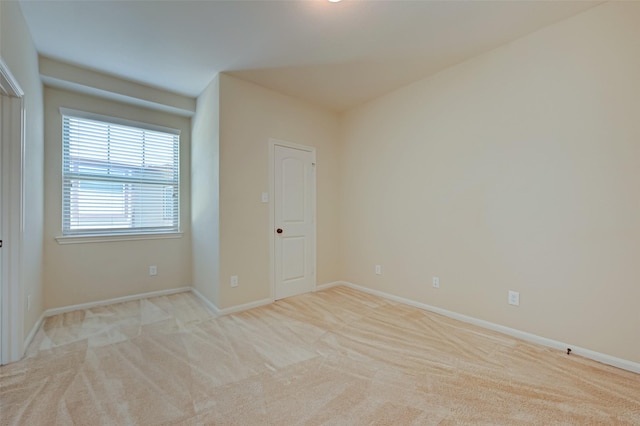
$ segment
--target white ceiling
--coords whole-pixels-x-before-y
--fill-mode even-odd
[[[351,107],[594,6],[598,1],[404,1],[344,0],[340,3],[330,3],[326,0],[199,1],[171,0],[156,1],[88,0],[21,0],[21,7],[39,53],[45,56],[190,96],[198,96],[216,73],[224,71],[267,87],[340,111]]]

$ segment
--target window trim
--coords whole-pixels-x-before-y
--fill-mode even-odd
[[[61,124],[66,116],[82,119],[93,120],[110,124],[128,126],[144,130],[161,132],[178,136],[178,196],[177,229],[165,231],[158,230],[149,232],[141,232],[136,228],[131,228],[132,232],[126,232],[121,228],[103,232],[82,232],[64,233],[64,226],[62,222],[61,235],[54,238],[60,244],[72,244],[101,242],[147,240],[182,238],[181,189],[181,157],[180,152],[181,142],[180,138],[181,130],[148,123],[68,108],[60,106]],[[62,145],[61,182],[64,186],[64,126],[63,124]],[[65,214],[64,209],[64,188],[61,197],[61,211],[63,219]]]

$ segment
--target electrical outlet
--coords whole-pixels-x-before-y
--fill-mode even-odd
[[[508,303],[511,305],[519,306],[519,292],[509,290],[508,295]]]
[[[156,276],[157,274],[157,265],[151,265],[149,268],[149,275],[152,276]]]
[[[236,275],[230,277],[230,283],[231,287],[237,287],[238,285],[238,276],[234,276]]]
[[[439,277],[435,276],[432,279],[432,286],[435,288],[440,288],[439,279]]]
[[[381,269],[381,265],[375,265],[375,274],[380,275],[382,274]]]

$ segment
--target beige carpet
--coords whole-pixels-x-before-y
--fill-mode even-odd
[[[190,292],[59,315],[48,319],[30,346],[27,359],[0,368],[0,425],[38,425],[219,424],[256,425],[332,424],[344,425],[555,424],[640,424],[640,375],[530,344],[512,338],[343,287],[287,299],[265,307],[215,319]]]

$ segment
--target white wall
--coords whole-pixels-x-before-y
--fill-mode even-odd
[[[45,308],[53,308],[191,285],[190,166],[190,119],[166,113],[63,90],[46,87],[44,92],[45,106],[45,214],[44,237],[44,270]],[[62,234],[62,139],[62,128],[60,106],[68,108],[153,124],[180,130],[180,161],[181,173],[180,192],[182,238],[134,241],[118,241],[59,245],[54,238]],[[157,276],[148,276],[149,265],[157,265]]]
[[[193,286],[213,304],[218,305],[219,275],[219,127],[220,123],[219,112],[219,89],[220,83],[217,75],[198,98],[196,112],[192,120],[191,180],[192,190],[192,217],[193,271]]]
[[[338,212],[337,197],[339,188],[337,155],[338,147],[338,120],[336,114],[323,109],[225,74],[220,74],[220,288],[217,307],[224,308],[270,298],[269,263],[269,212],[270,204],[261,203],[261,193],[269,190],[268,173],[268,141],[272,138],[317,148],[317,284],[325,284],[339,279],[338,257],[336,251],[338,236]],[[231,275],[239,275],[239,286],[231,289],[229,282]]]
[[[640,251],[640,63],[640,3],[607,3],[387,95],[351,111],[343,117],[340,212],[342,220],[339,244],[344,262],[341,278],[378,290],[640,363],[640,263],[637,258]],[[520,291],[521,303],[518,308],[507,304],[508,289]],[[440,290],[431,287],[431,276],[440,276]],[[383,275],[374,275],[374,264],[382,264]]]
[[[0,53],[25,93],[24,99],[26,127],[25,137],[24,204],[23,264],[21,271],[25,311],[24,318],[24,331],[25,337],[38,320],[42,310],[42,241],[43,219],[43,113],[42,86],[38,73],[38,57],[29,32],[21,12],[18,2],[0,1]],[[31,310],[26,310],[26,299],[31,294]]]

